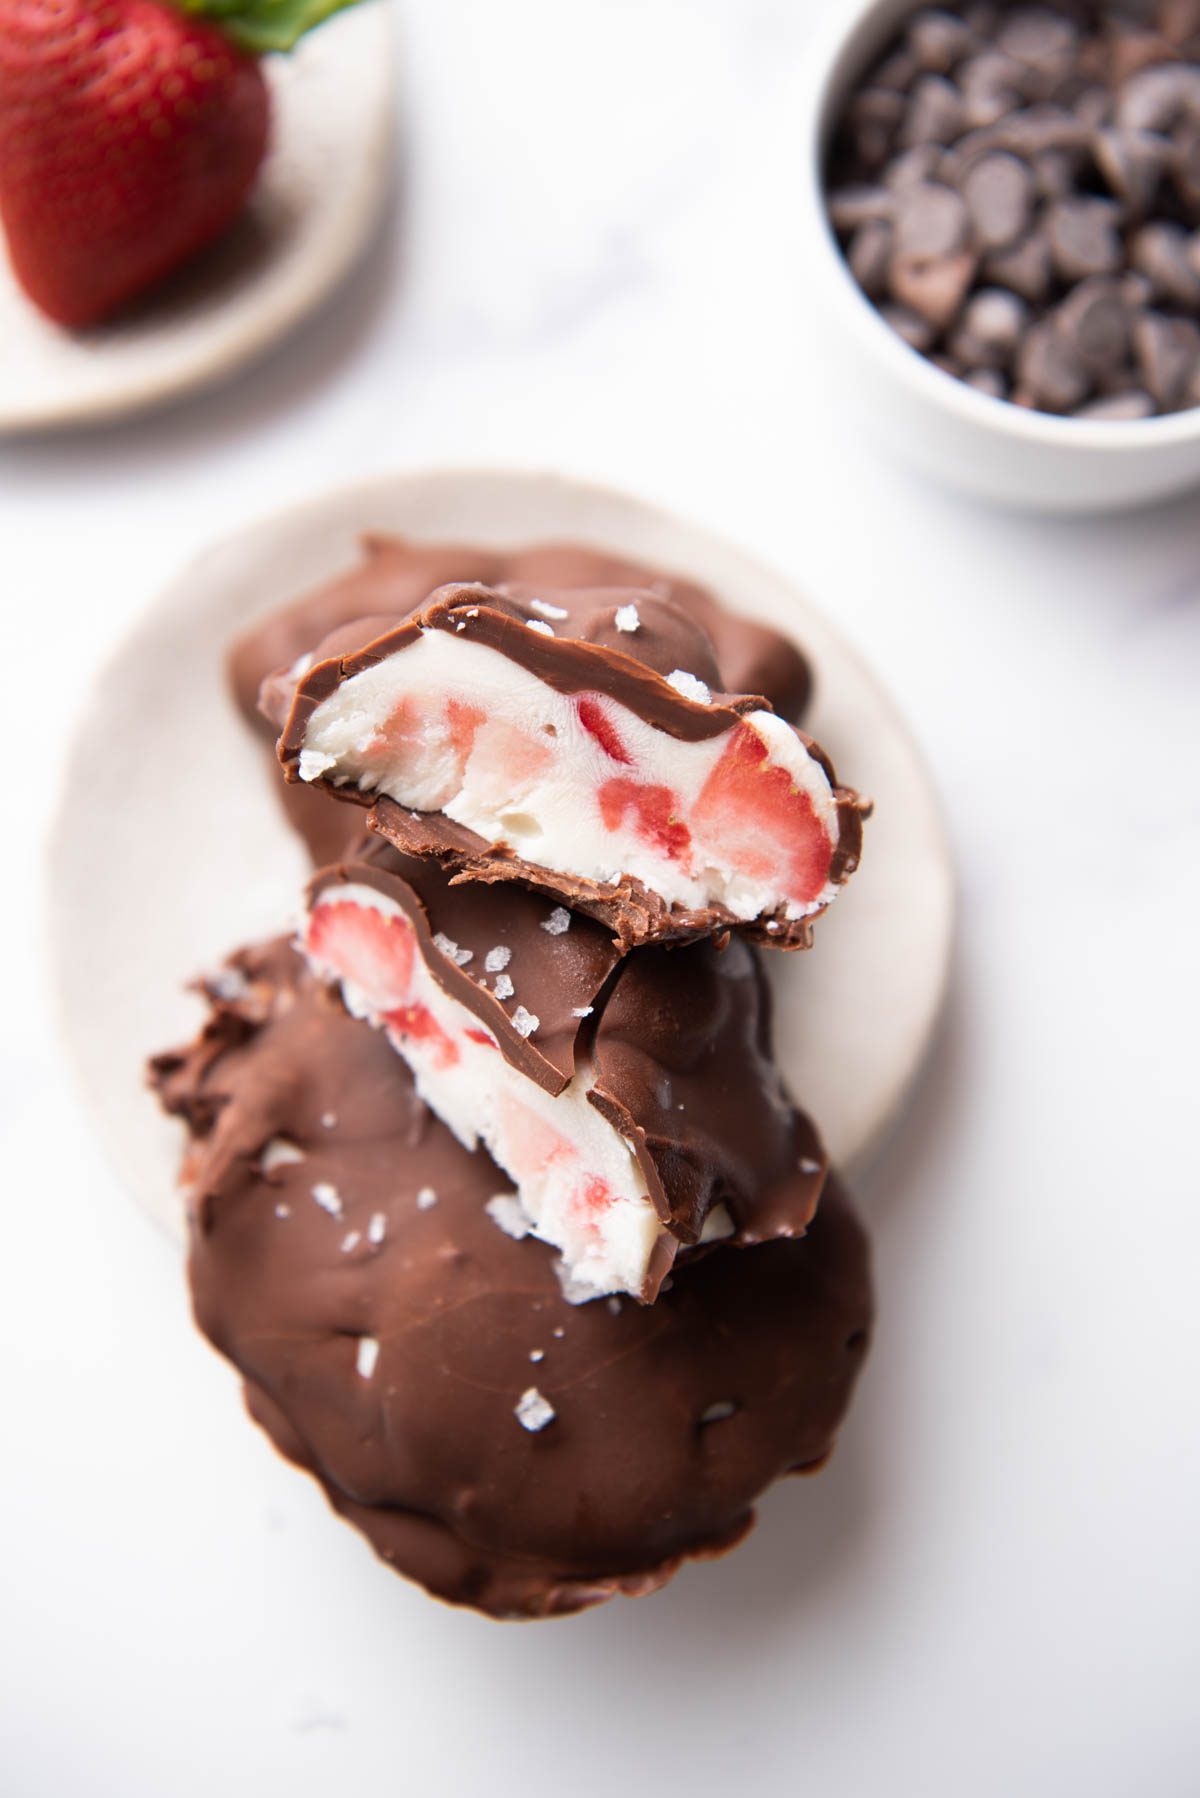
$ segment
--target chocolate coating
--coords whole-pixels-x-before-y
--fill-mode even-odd
[[[198,1324],[243,1373],[250,1410],[288,1456],[318,1476],[331,1501],[394,1567],[441,1597],[498,1616],[547,1616],[664,1584],[684,1557],[721,1552],[750,1527],[756,1497],[782,1473],[817,1466],[828,1455],[866,1348],[871,1308],[865,1239],[836,1181],[805,1240],[713,1251],[681,1266],[655,1306],[564,1303],[545,1248],[505,1237],[483,1209],[503,1180],[484,1156],[467,1154],[419,1103],[399,1058],[309,979],[286,943],[240,953],[204,1033],[192,1047],[157,1059],[152,1076],[166,1109],[186,1119],[191,1135],[191,1282]],[[532,1386],[554,1413],[533,1430],[515,1412]],[[305,1156],[262,1172],[262,1150],[282,1137]],[[340,1195],[336,1218],[312,1198],[319,1183]],[[362,1341],[378,1344],[377,1360],[363,1373]],[[417,1206],[419,1189],[432,1189],[436,1203]]]
[[[723,692],[712,641],[695,619],[674,603],[645,590],[451,586],[435,591],[421,607],[404,617],[366,617],[337,628],[318,645],[311,665],[297,681],[295,665],[266,679],[259,699],[264,713],[281,728],[278,752],[289,785],[301,785],[299,764],[312,714],[345,682],[416,643],[423,633],[439,631],[497,652],[566,696],[602,692],[669,736],[699,742],[731,732],[745,714],[771,708],[763,695]],[[611,883],[544,867],[436,812],[418,812],[330,777],[311,783],[341,801],[371,808],[369,824],[408,855],[433,855],[464,879],[488,883],[521,880],[607,925],[623,948],[647,941],[685,941],[734,928],[773,948],[804,948],[810,944],[812,917],[788,918],[785,908],[747,922],[719,903],[693,909],[668,903],[647,884],[627,873]],[[835,771],[818,745],[797,731],[806,751],[820,764],[833,789],[837,807],[837,839],[827,877],[832,885],[842,884],[858,866],[866,807],[854,792],[837,785]],[[670,685],[666,676],[681,668],[704,683],[712,696],[709,704],[686,696]],[[640,624],[635,632],[621,632],[614,619],[628,606],[636,606]],[[551,603],[558,615],[551,631],[536,607],[538,601]]]
[[[697,618],[714,647],[727,685],[733,691],[762,692],[781,717],[798,724],[811,700],[811,672],[801,652],[782,634],[725,610],[703,587],[652,568],[579,545],[547,544],[506,552],[372,535],[362,540],[363,561],[328,584],[269,615],[236,640],[227,656],[230,682],[241,714],[270,747],[275,777],[274,747],[279,728],[267,722],[259,709],[260,689],[274,671],[290,669],[331,633],[366,616],[403,616],[417,608],[439,587],[454,581],[513,582],[534,590],[585,587],[645,587]],[[315,867],[335,860],[358,835],[358,821],[331,807],[305,784],[278,785],[280,800],[291,825],[306,843]]]
[[[828,1164],[813,1123],[788,1099],[772,1057],[769,992],[754,950],[736,938],[721,950],[707,940],[684,948],[645,947],[618,961],[603,933],[580,918],[561,936],[545,932],[546,902],[523,889],[452,885],[437,868],[378,845],[365,860],[349,861],[316,876],[311,893],[328,901],[339,883],[368,885],[398,904],[413,923],[426,964],[444,991],[468,1007],[496,1038],[508,1060],[550,1092],[560,1092],[586,1049],[592,1058],[591,1101],[628,1143],[638,1160],[652,1204],[678,1245],[695,1245],[711,1210],[723,1203],[743,1241],[802,1235],[818,1206]],[[500,942],[512,948],[513,999],[500,1003],[475,977],[489,946]],[[509,1008],[526,1000],[541,1020],[536,1035],[521,1037],[509,1021]],[[473,952],[471,964],[460,966],[433,943],[437,931]],[[672,1245],[665,1241],[646,1296],[653,1298],[673,1259]],[[571,1015],[580,1004],[594,1008],[586,1020]]]

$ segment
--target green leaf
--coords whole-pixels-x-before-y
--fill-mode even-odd
[[[360,0],[174,0],[184,12],[213,20],[243,50],[255,54],[291,51],[303,35]]]

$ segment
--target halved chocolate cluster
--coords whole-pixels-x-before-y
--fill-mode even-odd
[[[362,569],[266,623],[235,647],[232,666],[244,710],[257,683],[288,779],[289,813],[317,855],[337,851],[309,885],[297,939],[241,952],[207,989],[213,1016],[198,1042],[152,1064],[161,1102],[187,1122],[193,1289],[199,1324],[243,1372],[252,1413],[389,1561],[439,1595],[497,1615],[546,1616],[663,1584],[684,1557],[727,1548],[750,1526],[753,1500],[777,1474],[818,1464],[829,1451],[868,1338],[870,1303],[865,1245],[810,1122],[787,1095],[773,1061],[767,992],[754,942],[797,948],[857,863],[863,807],[796,724],[810,684],[803,658],[778,634],[736,619],[691,585],[568,545],[505,557],[473,549],[374,542]]]

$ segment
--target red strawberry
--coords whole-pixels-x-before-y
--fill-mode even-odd
[[[151,0],[0,0],[0,212],[15,273],[32,300],[52,318],[71,327],[100,321],[182,264],[218,236],[241,211],[263,159],[269,135],[271,101],[254,49],[290,47],[302,32],[350,0],[181,0],[188,12]],[[193,15],[204,9],[221,16],[220,26]]]

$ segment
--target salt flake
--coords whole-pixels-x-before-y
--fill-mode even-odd
[[[540,635],[553,638],[555,633],[550,625],[539,620],[526,620],[526,628]]]
[[[365,1380],[370,1380],[374,1374],[380,1351],[379,1340],[369,1336],[364,1336],[358,1339],[356,1366],[359,1376]]]
[[[304,1159],[304,1154],[294,1142],[282,1137],[277,1137],[270,1140],[265,1147],[260,1158],[260,1171],[264,1174],[270,1174],[280,1167],[301,1163]]]
[[[618,632],[635,633],[640,627],[640,618],[637,606],[633,604],[629,604],[616,609],[614,616],[614,621]]]
[[[545,619],[564,620],[570,615],[567,609],[554,605],[539,598],[535,598],[530,601],[530,608],[537,612]]]
[[[667,676],[667,683],[682,696],[698,703],[706,705],[711,702],[710,690],[704,682],[688,671],[676,669]]]
[[[540,1025],[540,1018],[534,1014],[530,1013],[524,1006],[518,1005],[510,1016],[513,1027],[521,1037],[527,1038],[536,1032]]]
[[[532,1433],[538,1433],[556,1418],[555,1409],[536,1387],[531,1387],[523,1393],[514,1410],[514,1415],[523,1428]]]
[[[572,1014],[575,1018],[582,1019],[589,1017],[593,1014],[594,1007],[590,1006],[586,1006],[573,1008]]]
[[[386,1218],[384,1213],[377,1212],[372,1215],[367,1228],[367,1241],[376,1247],[383,1242],[386,1232]]]
[[[515,991],[512,979],[506,974],[502,973],[497,976],[493,986],[494,995],[501,1000],[506,1000],[512,997]]]
[[[418,1210],[425,1211],[433,1208],[438,1202],[436,1190],[428,1186],[420,1188],[416,1196],[416,1205]]]
[[[359,1244],[362,1239],[361,1232],[357,1230],[351,1230],[343,1239],[341,1245],[341,1253],[346,1254],[351,1253]]]
[[[485,971],[489,973],[497,973],[503,971],[509,964],[512,954],[511,948],[506,945],[496,945],[487,951],[484,962]]]
[[[343,1201],[337,1188],[330,1183],[322,1182],[311,1187],[311,1196],[319,1207],[335,1218],[340,1218],[343,1213]]]
[[[556,936],[564,934],[571,928],[571,915],[567,909],[561,906],[554,909],[548,918],[542,921],[541,927],[549,934]]]
[[[470,949],[462,948],[454,941],[441,932],[436,932],[433,938],[434,945],[440,953],[460,967],[465,965],[473,959],[474,952]]]

